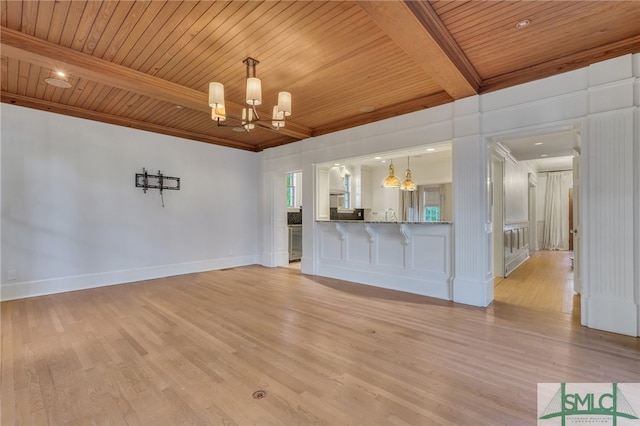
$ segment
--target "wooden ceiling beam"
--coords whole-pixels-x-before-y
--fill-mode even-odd
[[[235,141],[200,133],[181,130],[175,128],[158,125],[143,121],[126,118],[62,104],[10,93],[2,91],[0,94],[0,101],[4,103],[66,115],[96,121],[163,134],[218,145],[255,152],[259,150],[253,144]]]
[[[332,122],[329,124],[314,128],[313,136],[318,136],[330,133],[344,129],[371,123],[400,115],[406,114],[449,103],[453,100],[448,93],[444,91],[429,95],[393,105],[389,105],[369,113],[363,113]]]
[[[428,2],[424,1],[378,1],[358,0],[358,4],[378,25],[396,43],[450,95],[454,100],[477,94],[481,81],[480,77]]]
[[[54,70],[62,68],[75,77],[86,78],[90,80],[170,103],[210,114],[212,109],[208,106],[208,94],[177,84],[67,48],[53,44],[29,35],[4,27],[0,27],[0,45],[2,49],[2,55]],[[295,122],[287,121],[286,126],[280,129],[279,133],[299,139],[310,137],[312,130]],[[244,106],[226,101],[226,108],[241,111]],[[270,117],[271,113],[259,111],[263,117]]]

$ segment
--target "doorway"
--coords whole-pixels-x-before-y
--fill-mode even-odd
[[[562,130],[542,130],[524,135],[513,135],[492,139],[494,150],[491,166],[493,194],[492,199],[493,239],[494,301],[536,309],[551,310],[577,315],[578,320],[581,314],[580,297],[580,271],[573,268],[576,255],[575,250],[579,245],[573,232],[578,224],[573,221],[579,214],[579,203],[576,199],[576,189],[563,195],[566,219],[563,232],[572,238],[565,237],[565,250],[540,250],[543,233],[546,184],[548,172],[563,171],[569,174],[569,181],[575,173],[574,168],[580,164],[579,149],[580,141],[578,129],[572,126]],[[506,263],[499,248],[501,244],[507,251],[514,244],[513,239],[506,240],[507,229],[513,220],[525,221],[529,228],[526,234],[530,258],[507,274],[504,268]],[[515,246],[520,247],[522,236],[517,233]],[[517,205],[523,206],[522,210],[517,210]]]

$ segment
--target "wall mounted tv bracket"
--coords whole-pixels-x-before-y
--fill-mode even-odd
[[[159,169],[157,175],[149,174],[145,168],[143,168],[143,173],[136,173],[135,178],[135,186],[138,188],[143,188],[145,195],[148,189],[159,189],[162,201],[162,207],[164,207],[163,190],[180,190],[180,177],[164,176]]]

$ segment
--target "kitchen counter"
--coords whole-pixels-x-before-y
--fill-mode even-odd
[[[440,225],[444,224],[449,225],[454,223],[450,221],[430,222],[421,222],[399,221],[393,221],[395,222],[387,221],[376,221],[354,220],[318,220],[315,222],[328,223],[353,223],[376,224],[399,224],[422,225]]]
[[[324,220],[315,222],[313,229],[315,246],[315,264],[318,275],[324,276],[444,299],[451,299],[450,287],[452,278],[452,245],[453,227],[452,222],[387,222],[356,220]]]

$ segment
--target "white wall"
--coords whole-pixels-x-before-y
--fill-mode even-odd
[[[529,184],[528,179],[528,173],[535,171],[525,162],[520,162],[514,163],[510,161],[505,161],[504,170],[504,180],[505,224],[524,222],[529,222],[528,197]]]
[[[259,154],[252,153],[9,105],[2,104],[1,148],[2,152],[2,260],[1,281],[2,299],[7,299],[190,272],[258,262],[258,198]],[[161,170],[165,175],[181,177],[181,190],[164,192],[165,208],[161,207],[159,191],[135,188],[134,177],[145,166],[151,174]],[[8,281],[10,271],[16,275],[15,280]],[[225,185],[234,182],[233,188]]]

